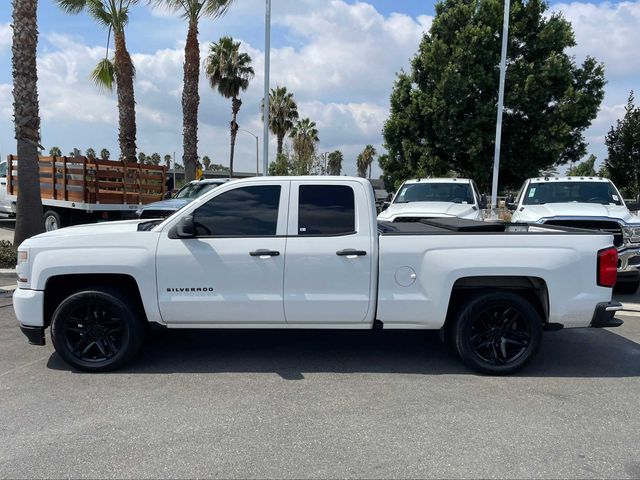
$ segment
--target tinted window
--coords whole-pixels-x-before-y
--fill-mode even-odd
[[[552,181],[548,181],[543,183],[530,183],[529,187],[524,198],[523,204],[528,205],[539,205],[549,203],[568,203],[572,202],[583,203],[592,203],[622,205],[622,201],[613,187],[610,182],[594,182],[570,181],[566,182]]]
[[[460,183],[449,182],[445,183],[420,183],[404,184],[393,203],[428,202],[444,202],[474,204],[473,194],[470,185]]]
[[[218,195],[196,210],[194,214],[194,218],[197,235],[238,236],[272,236],[276,234],[279,201],[281,186],[251,186],[235,189]]]
[[[299,187],[298,235],[334,235],[351,233],[355,231],[355,205],[353,189],[347,186],[304,185]]]

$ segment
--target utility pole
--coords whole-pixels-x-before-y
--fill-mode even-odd
[[[256,176],[259,176],[259,137],[253,133],[245,129],[239,129],[237,130],[248,134],[254,137],[256,142]]]
[[[508,40],[510,5],[510,0],[504,0],[504,12],[500,71],[499,88],[498,105],[495,140],[494,160],[491,203],[492,205],[492,215],[494,218],[496,214],[500,157],[502,124],[503,118],[505,81],[506,77],[506,60]]]
[[[264,109],[263,116],[264,120],[263,133],[263,175],[268,176],[269,138],[270,100],[269,94],[270,78],[270,48],[271,26],[271,0],[266,0],[265,21],[265,59],[264,82]]]

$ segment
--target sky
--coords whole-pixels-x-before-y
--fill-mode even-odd
[[[284,85],[295,94],[301,116],[309,117],[318,124],[320,153],[340,149],[344,152],[343,173],[354,174],[357,154],[369,143],[383,153],[382,127],[389,112],[389,97],[396,73],[407,68],[425,31],[429,30],[434,14],[434,0],[273,0],[273,17],[271,86]],[[47,150],[56,145],[66,154],[74,148],[105,148],[118,155],[116,94],[99,91],[89,80],[89,73],[105,54],[107,33],[85,14],[72,16],[62,13],[52,0],[39,0],[39,39],[38,56],[39,93],[42,122],[42,144]],[[126,38],[137,72],[135,83],[139,152],[181,155],[182,139],[181,97],[183,52],[187,24],[176,14],[142,4],[132,9]],[[617,119],[622,117],[630,89],[640,90],[640,5],[639,1],[550,3],[550,10],[561,12],[573,25],[578,45],[571,52],[579,63],[589,54],[605,64],[607,84],[601,110],[586,134],[589,152],[597,155],[599,163],[607,156],[603,138]],[[252,57],[256,75],[242,97],[243,103],[238,120],[240,127],[263,137],[260,110],[263,85],[264,51],[264,0],[238,0],[226,16],[217,20],[204,19],[199,30],[203,57],[210,43],[227,34],[242,42],[242,49]],[[208,155],[213,162],[228,165],[231,103],[212,90],[201,74],[199,125],[199,155]],[[16,152],[12,121],[10,0],[0,0],[0,156]],[[255,139],[240,131],[236,148],[236,171],[255,171]],[[271,159],[274,158],[275,138],[271,138]]]

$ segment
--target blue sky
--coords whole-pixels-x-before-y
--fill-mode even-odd
[[[401,0],[273,0],[273,59],[272,84],[287,85],[297,98],[302,115],[311,117],[319,126],[321,152],[340,148],[345,152],[345,172],[354,174],[356,154],[369,142],[382,151],[381,127],[388,113],[388,98],[396,71],[407,67],[409,58],[415,53],[422,34],[430,26],[434,9],[433,1]],[[39,21],[40,27],[39,66],[43,143],[46,148],[57,145],[67,152],[73,148],[106,147],[112,152],[117,153],[117,115],[115,95],[99,92],[88,80],[89,73],[104,51],[106,33],[85,15],[71,16],[62,13],[51,0],[40,0]],[[180,92],[182,77],[182,52],[186,26],[176,15],[141,5],[132,10],[127,42],[137,68],[136,89],[139,149],[148,154],[181,152]],[[573,24],[579,46],[572,52],[580,62],[588,53],[606,64],[608,82],[606,96],[598,117],[586,135],[590,151],[602,160],[606,155],[603,141],[606,131],[623,113],[623,107],[630,89],[640,90],[640,1],[630,2],[586,2],[552,3],[551,10],[562,12]],[[256,76],[244,97],[239,119],[241,127],[261,134],[259,107],[262,87],[264,0],[239,0],[225,18],[215,21],[203,20],[200,31],[202,47],[226,34],[239,39],[254,61]],[[211,156],[216,163],[228,163],[228,126],[231,105],[212,91],[203,77],[201,85],[200,154]],[[11,121],[10,9],[9,0],[2,0],[0,10],[0,155],[15,151]],[[240,168],[249,171],[255,164],[254,139],[239,135],[237,160]]]

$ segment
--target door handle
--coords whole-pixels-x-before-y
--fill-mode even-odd
[[[261,249],[250,252],[250,256],[257,257],[266,258],[270,257],[279,256],[281,252],[265,249]]]
[[[336,255],[340,256],[344,256],[350,258],[354,258],[358,256],[363,256],[367,255],[367,252],[362,250],[348,249],[344,249],[339,251],[338,252],[337,250]]]

